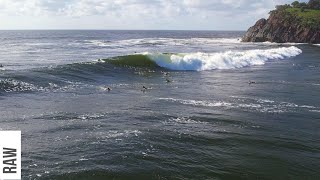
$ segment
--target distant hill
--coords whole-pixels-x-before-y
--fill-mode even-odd
[[[311,0],[307,3],[301,3],[297,1],[293,2],[290,6],[289,4],[276,6],[276,10],[271,11],[269,19],[261,19],[253,26],[249,29],[241,41],[246,42],[264,42],[266,41],[282,43],[288,42],[303,43],[313,43],[317,44],[320,43],[320,0]]]

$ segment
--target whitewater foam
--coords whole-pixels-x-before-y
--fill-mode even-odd
[[[21,81],[19,81],[11,79],[6,79],[4,80],[0,80],[0,93],[1,91],[6,92],[17,92],[34,91],[42,91],[43,89],[43,87],[38,87],[33,84]]]
[[[294,103],[288,102],[278,102],[270,100],[255,99],[241,97],[239,102],[237,97],[233,100],[236,100],[231,102],[219,101],[214,101],[190,100],[179,99],[169,98],[159,98],[159,100],[164,100],[170,102],[174,102],[186,105],[217,108],[232,109],[239,109],[247,111],[253,111],[267,113],[275,113],[294,112],[302,110],[312,111],[313,112],[317,112],[319,111],[319,107],[312,106],[308,105],[299,105]],[[243,99],[248,100],[254,102],[244,102]]]
[[[262,44],[271,45],[292,45],[290,46],[297,45],[305,45],[309,43],[295,43],[291,42],[283,43],[279,43],[267,41],[266,42],[262,42],[262,43]],[[260,44],[261,42],[255,42],[253,43],[256,44]]]
[[[176,118],[171,118],[167,121],[166,121],[163,123],[167,125],[174,124],[209,124],[206,122],[197,121],[187,117],[178,117]]]
[[[142,133],[141,131],[137,130],[127,130],[123,131],[110,131],[105,133],[107,134],[103,133],[105,138],[107,139],[114,138],[125,137],[134,136],[138,137],[137,136]]]
[[[268,60],[272,60],[283,59],[293,57],[299,55],[303,51],[296,47],[292,46],[293,47],[286,47],[270,49],[263,50],[257,49],[258,50],[236,51],[230,51],[219,53],[200,53],[174,54],[147,53],[143,53],[160,66],[166,68],[173,70],[189,70],[198,71],[220,69],[233,69],[257,65],[261,65],[265,64]]]
[[[160,100],[164,100],[168,101],[177,102],[187,105],[201,106],[208,107],[229,107],[233,105],[230,103],[220,101],[214,102],[201,101],[193,100],[186,100],[170,98],[159,98]]]
[[[240,45],[245,46],[252,45],[275,46],[283,45],[287,46],[304,45],[309,43],[295,43],[291,42],[285,43],[280,43],[265,41],[267,42],[247,42],[245,43],[241,42],[241,36],[236,38],[183,38],[185,39],[179,38],[139,38],[135,39],[115,40],[114,41],[108,40],[84,40],[84,44],[102,47],[113,48],[120,48],[136,46],[190,46],[194,46],[201,45],[205,44],[209,46],[234,45]],[[320,46],[320,44],[313,44],[316,46]]]
[[[236,44],[241,43],[241,38],[189,38],[185,39],[169,38],[144,38],[140,39],[130,39],[114,41],[92,40],[86,40],[85,43],[86,44],[102,47],[125,47],[153,45],[154,46],[181,46],[198,45],[205,44],[209,45],[230,44]]]

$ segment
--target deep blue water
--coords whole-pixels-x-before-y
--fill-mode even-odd
[[[0,83],[0,130],[22,130],[22,179],[320,179],[320,47],[315,45],[300,44],[248,43],[238,41],[245,32],[189,31],[0,31]]]

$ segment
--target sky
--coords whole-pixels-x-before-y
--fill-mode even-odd
[[[268,17],[268,12],[279,4],[291,3],[294,0],[0,0],[0,29],[96,29],[153,30],[245,30],[254,24],[258,19]]]

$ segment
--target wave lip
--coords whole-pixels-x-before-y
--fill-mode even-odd
[[[293,47],[287,47],[277,48],[264,50],[256,49],[258,50],[236,51],[230,51],[219,53],[201,53],[175,54],[157,54],[145,53],[151,60],[157,63],[161,67],[173,70],[182,70],[201,71],[205,70],[226,69],[233,69],[250,66],[257,65],[262,65],[269,60],[283,59],[293,57],[299,55],[303,51],[296,47],[292,46]]]

